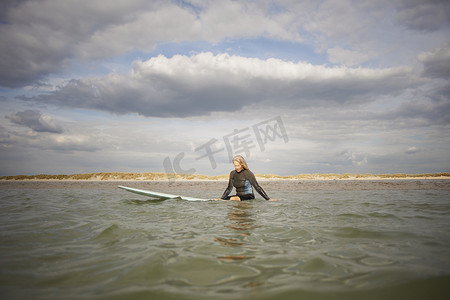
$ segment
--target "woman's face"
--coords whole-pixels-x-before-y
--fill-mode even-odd
[[[236,171],[239,172],[243,169],[242,165],[237,161],[233,161],[234,166]]]

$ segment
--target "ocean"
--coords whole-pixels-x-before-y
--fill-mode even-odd
[[[396,180],[354,181],[273,181],[260,183],[268,194],[279,202],[267,202],[256,193],[257,199],[243,202],[227,201],[192,202],[174,199],[159,201],[117,189],[118,184],[201,198],[220,198],[228,182],[175,181],[171,182],[8,182],[0,181],[0,299],[284,299],[450,299],[450,180]]]

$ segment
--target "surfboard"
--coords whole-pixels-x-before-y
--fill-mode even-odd
[[[160,200],[171,199],[178,199],[190,201],[208,201],[213,199],[206,199],[176,195],[146,190],[133,188],[119,185],[118,187],[127,191],[130,192],[146,196],[153,197]]]

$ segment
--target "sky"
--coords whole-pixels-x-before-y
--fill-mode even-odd
[[[322,173],[384,174],[403,173],[412,174],[450,172],[450,2],[443,0],[337,0],[233,1],[63,0],[2,0],[0,9],[0,175],[67,174],[102,172],[157,172],[217,175],[226,174],[234,168],[229,159],[238,154],[245,157],[250,168],[256,174],[292,175]]]

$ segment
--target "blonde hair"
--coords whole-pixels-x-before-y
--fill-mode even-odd
[[[242,165],[243,169],[248,170],[249,170],[249,168],[244,158],[241,155],[237,155],[233,157],[232,162],[236,161],[237,162],[241,165]]]

